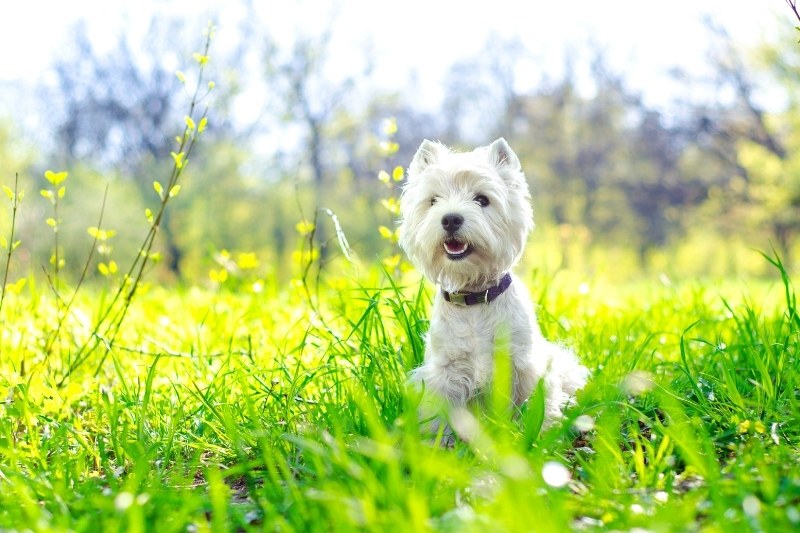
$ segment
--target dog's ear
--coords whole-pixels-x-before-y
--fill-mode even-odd
[[[521,164],[517,156],[507,143],[505,139],[501,137],[489,145],[489,155],[490,159],[497,169],[505,168],[510,170],[517,171],[521,171]]]
[[[409,167],[408,171],[409,179],[421,173],[430,165],[438,161],[440,152],[444,148],[441,144],[425,139],[421,144],[413,158]]]

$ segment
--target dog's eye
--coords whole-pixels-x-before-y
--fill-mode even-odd
[[[430,200],[430,205],[433,206],[437,202],[437,198],[436,197],[432,197]]]
[[[489,199],[484,195],[477,195],[474,197],[474,201],[478,203],[481,207],[485,207],[489,205]]]

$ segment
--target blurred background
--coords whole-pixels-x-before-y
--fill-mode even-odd
[[[467,150],[504,136],[522,160],[533,194],[537,226],[525,261],[548,270],[571,269],[616,280],[657,273],[673,277],[758,276],[772,271],[755,250],[776,250],[795,273],[800,262],[800,51],[798,23],[785,1],[711,0],[569,2],[300,0],[292,2],[152,0],[101,2],[24,2],[8,14],[0,42],[0,182],[12,188],[15,174],[26,194],[18,213],[16,236],[22,242],[12,261],[13,278],[41,271],[53,251],[53,230],[45,222],[53,206],[39,195],[45,170],[70,171],[61,210],[60,242],[65,272],[78,277],[93,241],[86,228],[97,225],[106,185],[109,191],[102,226],[115,231],[99,260],[129,263],[147,230],[144,209],[158,204],[152,181],[168,179],[174,135],[181,134],[190,99],[174,71],[194,72],[192,53],[201,50],[208,20],[217,26],[208,74],[217,86],[210,97],[209,127],[190,159],[179,196],[171,203],[162,229],[157,279],[201,284],[220,281],[220,272],[248,270],[260,279],[281,282],[296,274],[304,220],[313,220],[318,206],[335,213],[357,261],[370,265],[398,253],[392,239],[398,183],[380,172],[406,166],[424,137]],[[335,261],[341,254],[330,218],[323,214],[314,237],[323,245],[319,260]],[[0,212],[0,234],[9,235],[11,208]]]

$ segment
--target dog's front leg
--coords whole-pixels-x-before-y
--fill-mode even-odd
[[[422,389],[422,397],[419,407],[419,415],[420,419],[431,433],[438,433],[442,425],[446,444],[451,444],[454,437],[452,430],[446,422],[448,416],[455,408],[464,407],[474,394],[471,376],[467,370],[454,364],[436,365],[429,360],[411,373],[410,384]]]

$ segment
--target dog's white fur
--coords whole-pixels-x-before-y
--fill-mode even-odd
[[[529,191],[518,157],[502,137],[488,146],[459,154],[438,143],[424,140],[408,168],[407,181],[401,197],[400,244],[412,263],[430,280],[446,291],[478,292],[495,285],[520,259],[533,222]],[[545,380],[545,422],[549,424],[561,417],[563,407],[586,382],[588,371],[568,349],[548,341],[542,336],[527,289],[519,279],[512,275],[512,284],[490,304],[463,306],[446,301],[440,290],[435,296],[423,364],[412,372],[410,381],[441,397],[454,407],[463,407],[491,381],[494,366],[495,340],[499,330],[505,327],[510,337],[509,345],[513,370],[513,402],[517,407],[527,400],[540,380]],[[458,215],[464,220],[455,232],[444,229],[445,215]],[[447,250],[444,243],[454,239],[469,246],[466,253],[449,254],[458,244]]]

